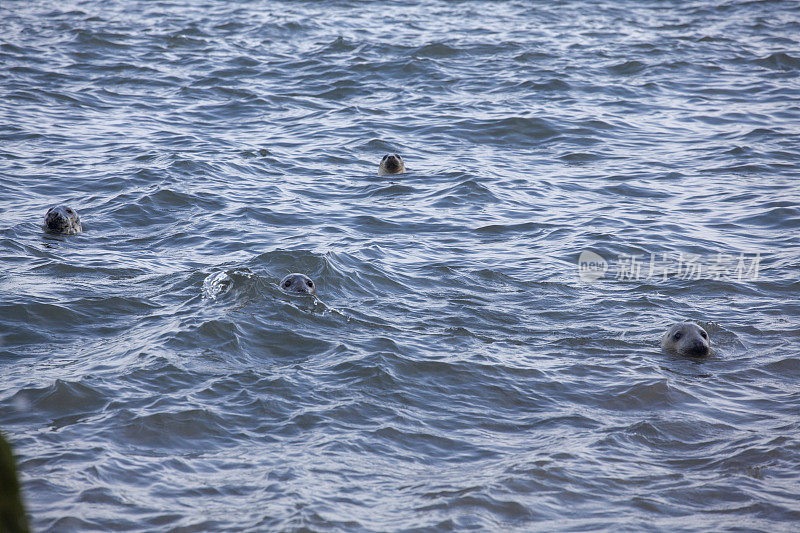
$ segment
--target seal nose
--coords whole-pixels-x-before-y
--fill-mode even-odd
[[[695,341],[691,346],[689,350],[689,354],[693,356],[704,356],[708,354],[709,350],[708,346],[704,343],[699,341]]]
[[[59,230],[66,225],[66,221],[59,213],[55,212],[51,212],[47,214],[45,223],[47,227],[53,230]]]
[[[399,168],[399,164],[397,159],[394,155],[390,155],[386,160],[385,166],[388,170],[393,171],[398,169]]]

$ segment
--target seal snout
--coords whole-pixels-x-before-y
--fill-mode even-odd
[[[397,158],[393,155],[387,157],[385,164],[385,168],[391,172],[396,172],[399,168],[399,163]]]
[[[63,216],[58,213],[52,211],[47,213],[45,220],[45,225],[48,230],[52,232],[60,232],[66,225],[66,221]]]
[[[686,354],[695,357],[702,357],[707,355],[709,351],[709,347],[704,343],[699,341],[694,341],[685,351]]]

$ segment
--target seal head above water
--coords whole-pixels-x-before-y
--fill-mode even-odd
[[[57,234],[74,235],[82,232],[82,227],[78,213],[70,207],[63,205],[52,207],[46,213],[43,226],[45,231],[49,233]]]
[[[684,322],[673,325],[665,334],[661,343],[662,348],[668,351],[691,357],[704,357],[708,355],[710,351],[710,341],[707,332],[701,327],[696,324],[688,322]]]
[[[395,154],[387,154],[383,156],[379,166],[379,174],[384,175],[401,174],[405,172],[404,162],[399,154],[393,153]]]
[[[280,288],[286,292],[296,294],[307,294],[316,295],[316,286],[312,280],[306,275],[298,273],[293,273],[284,277],[280,283]]]

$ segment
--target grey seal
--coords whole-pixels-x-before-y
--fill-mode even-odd
[[[662,339],[661,346],[665,350],[677,353],[681,355],[693,357],[704,357],[708,355],[710,351],[710,341],[707,332],[701,327],[696,324],[688,322],[683,322],[671,326]]]
[[[284,277],[280,283],[280,288],[286,292],[291,293],[316,295],[316,286],[312,280],[306,275],[299,273],[293,273]]]
[[[399,154],[394,153],[384,155],[379,166],[379,174],[384,175],[401,174],[406,171],[403,160]]]
[[[44,230],[50,233],[72,235],[78,234],[82,232],[82,227],[79,215],[75,210],[70,207],[63,205],[50,207],[45,216],[44,223]]]

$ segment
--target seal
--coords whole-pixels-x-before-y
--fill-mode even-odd
[[[312,280],[306,275],[298,273],[293,273],[284,277],[280,283],[280,288],[286,292],[291,293],[316,295],[316,286]]]
[[[683,322],[674,325],[666,332],[661,342],[661,347],[668,351],[677,353],[681,355],[693,357],[704,357],[708,355],[710,351],[710,341],[707,332],[701,327],[696,324],[688,322]]]
[[[44,230],[49,233],[59,234],[74,235],[82,232],[82,227],[78,213],[70,207],[63,205],[50,207],[45,216],[44,223]]]
[[[387,154],[383,156],[379,166],[379,175],[384,175],[401,174],[406,171],[403,160],[399,154],[393,153],[395,154]]]

